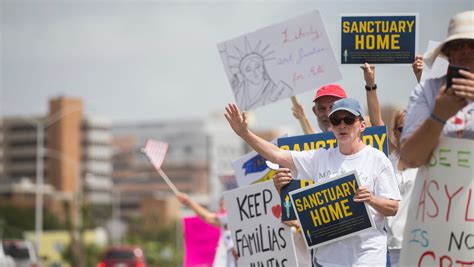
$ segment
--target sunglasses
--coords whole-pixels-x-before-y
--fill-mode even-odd
[[[357,117],[355,116],[347,116],[342,118],[335,116],[331,116],[329,119],[331,124],[335,126],[340,125],[343,120],[346,125],[351,125],[355,122]]]
[[[466,44],[470,49],[474,49],[474,41],[472,40],[460,39],[462,40],[457,40],[446,43],[444,47],[443,46],[443,51],[458,51],[463,49]]]
[[[397,127],[397,129],[401,134],[403,130],[403,126],[399,127]]]

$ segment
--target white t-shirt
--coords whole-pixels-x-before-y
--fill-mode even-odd
[[[412,92],[409,101],[407,109],[407,114],[405,123],[401,138],[402,141],[412,135],[415,131],[425,120],[429,118],[435,104],[436,96],[438,95],[439,89],[446,81],[446,76],[434,79],[427,79],[418,84]],[[454,116],[449,119],[443,129],[443,134],[446,136],[470,139],[474,139],[474,102],[470,102]]]
[[[352,155],[343,155],[338,148],[313,150],[300,152],[294,151],[290,151],[297,171],[292,175],[298,179],[311,179],[316,182],[323,181],[334,176],[351,171],[356,170],[362,186],[368,186],[369,190],[376,196],[396,200],[400,200],[400,194],[396,182],[393,168],[387,157],[380,151],[370,146],[366,146],[360,151]],[[386,266],[387,238],[384,229],[385,217],[369,205],[370,212],[376,227],[375,229],[369,229],[349,238],[326,245],[318,248],[315,256],[319,264],[326,266],[355,266],[359,265],[382,266]]]
[[[296,252],[296,259],[299,267],[312,267],[311,251],[307,249],[304,239],[303,235],[299,232],[297,232],[295,227],[291,227],[291,235],[293,239]]]
[[[403,238],[404,231],[407,219],[409,205],[417,172],[419,170],[416,168],[411,168],[401,171],[398,170],[397,167],[400,157],[398,153],[394,151],[388,156],[394,168],[399,190],[401,195],[401,200],[398,206],[398,211],[396,215],[392,217],[387,217],[387,227],[386,227],[388,238],[388,249],[401,249]]]
[[[221,226],[221,235],[219,241],[217,250],[214,259],[213,263],[213,267],[236,267],[236,262],[234,257],[232,254],[232,249],[234,248],[234,244],[231,235],[231,231],[227,227],[228,223],[228,219],[227,214],[218,214],[218,218]]]

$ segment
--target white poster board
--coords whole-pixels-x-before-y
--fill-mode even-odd
[[[254,151],[252,151],[232,162],[232,166],[235,174],[238,186],[240,187],[260,182],[266,181],[271,179],[276,171],[272,170],[266,165],[265,160],[261,155]],[[277,139],[276,138],[270,142],[276,145],[277,143]],[[278,137],[280,138],[287,137],[287,134]]]
[[[278,101],[308,90],[313,90],[319,86],[341,79],[341,73],[339,68],[323,22],[318,10],[303,15],[278,24],[273,25],[218,44],[219,51],[238,106],[245,111],[249,110]]]
[[[253,185],[224,192],[224,200],[226,207],[229,221],[228,225],[232,233],[235,248],[239,254],[238,265],[251,267],[270,266],[298,266],[295,255],[295,248],[292,237],[290,228],[281,222],[281,212],[280,199],[272,181],[268,181]]]
[[[403,242],[399,266],[472,266],[474,262],[474,254],[472,250],[474,246],[474,167],[474,141],[462,139],[444,138],[434,152],[429,164],[419,169],[413,190]]]

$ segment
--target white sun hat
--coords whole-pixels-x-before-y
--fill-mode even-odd
[[[461,39],[474,39],[474,10],[469,10],[457,14],[452,17],[449,24],[448,31],[448,37],[441,43],[433,49],[427,52],[424,57],[424,60],[430,68],[437,56],[447,58],[445,54],[442,51],[443,46],[447,43],[454,40]]]

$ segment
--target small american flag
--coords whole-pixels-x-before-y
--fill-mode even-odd
[[[158,170],[160,169],[166,155],[168,148],[168,143],[163,142],[151,139],[148,139],[145,144],[143,151],[147,156],[156,169]]]

